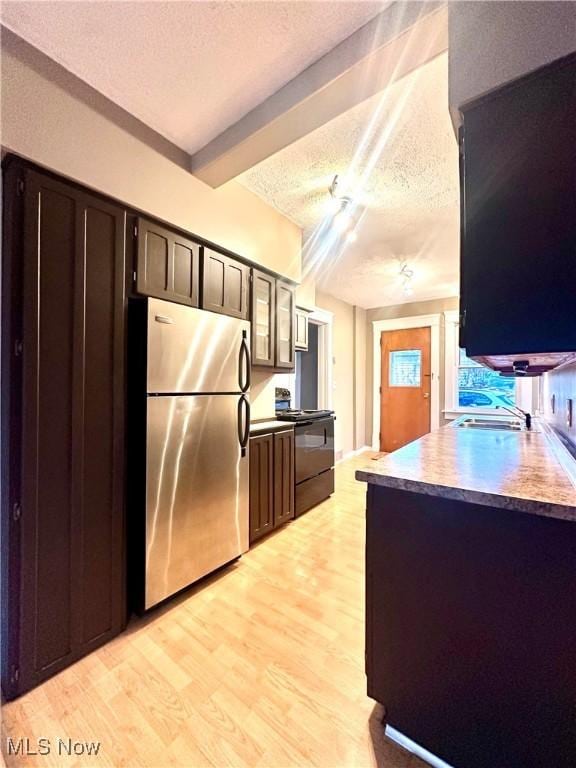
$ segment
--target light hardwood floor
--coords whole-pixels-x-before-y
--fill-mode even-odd
[[[298,766],[319,766],[323,768],[415,768],[425,765],[383,737],[381,708],[366,696],[363,666],[364,640],[364,520],[365,486],[354,481],[354,468],[367,463],[368,454],[341,463],[336,469],[336,492],[332,498],[260,543],[235,564],[147,618],[133,621],[122,636],[3,709],[4,737],[36,739],[42,737],[102,742],[98,756],[75,758],[54,754],[32,758],[6,756],[7,766],[151,766],[290,768]]]

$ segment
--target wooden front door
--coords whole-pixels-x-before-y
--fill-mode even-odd
[[[431,372],[430,353],[430,327],[389,331],[381,333],[381,382],[380,405],[380,451],[390,452],[420,437],[430,431]]]

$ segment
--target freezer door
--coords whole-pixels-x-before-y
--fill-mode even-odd
[[[246,321],[157,299],[148,299],[148,336],[147,391],[151,393],[232,393],[249,390],[250,380],[250,324]]]
[[[246,397],[238,395],[162,396],[147,398],[146,561],[145,605],[147,609],[245,552],[248,547],[248,457],[242,455],[241,440],[246,437],[249,414]]]

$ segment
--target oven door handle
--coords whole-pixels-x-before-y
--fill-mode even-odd
[[[297,426],[308,426],[316,424],[321,424],[327,421],[335,421],[337,417],[333,416],[323,417],[324,418],[302,421],[296,421],[295,424]]]

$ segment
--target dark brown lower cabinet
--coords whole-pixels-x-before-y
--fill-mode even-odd
[[[283,430],[250,438],[250,543],[254,542],[272,530],[294,518],[294,429]]]
[[[2,685],[6,698],[18,696],[118,634],[125,624],[124,521],[125,212],[121,207],[21,163],[11,162],[4,172],[3,339],[3,379],[9,382],[2,412],[3,450],[3,632]]]
[[[294,465],[294,429],[274,433],[274,527],[277,527],[294,518],[294,496],[295,488]]]
[[[575,522],[377,486],[368,485],[366,545],[366,671],[369,696],[385,706],[386,723],[450,765],[465,768],[570,768],[576,764],[576,734],[574,708],[576,700],[576,526]]]
[[[274,489],[273,483],[274,475],[274,459],[273,455],[274,445],[272,433],[251,438],[249,442],[250,450],[249,512],[250,524],[250,542],[255,541],[273,529],[274,525],[273,509]]]

